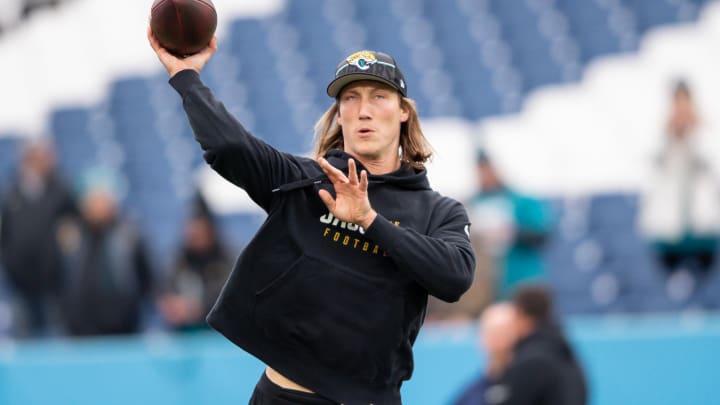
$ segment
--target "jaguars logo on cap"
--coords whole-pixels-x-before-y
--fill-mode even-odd
[[[366,70],[370,68],[369,67],[377,62],[377,60],[374,54],[368,51],[359,51],[349,56],[346,60],[349,65],[353,65],[362,70]]]

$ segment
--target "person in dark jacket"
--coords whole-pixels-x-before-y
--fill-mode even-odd
[[[191,331],[207,328],[205,316],[212,307],[230,271],[232,262],[230,255],[226,251],[212,214],[202,198],[198,196],[192,213],[186,222],[182,244],[176,254],[162,295],[158,303],[159,310],[166,322],[176,331]]]
[[[512,357],[513,347],[517,340],[515,325],[517,311],[512,304],[505,302],[500,302],[488,306],[482,313],[479,324],[480,347],[486,356],[486,363],[482,375],[477,378],[465,388],[455,401],[453,405],[487,405],[492,403],[494,391],[489,389],[504,372]]]
[[[62,322],[57,306],[63,278],[63,270],[60,258],[58,233],[64,220],[76,215],[76,207],[71,189],[56,170],[54,149],[51,144],[43,140],[31,140],[25,146],[17,178],[5,195],[0,216],[0,257],[16,302],[14,333],[16,337],[39,337],[54,333],[53,329],[59,329]]]
[[[552,320],[552,299],[548,290],[543,286],[527,284],[518,288],[513,297],[513,304],[516,309],[516,332],[520,338],[514,348],[512,360],[503,374],[489,389],[488,401],[489,405],[585,405],[587,401],[587,386],[583,371],[568,341],[557,324]]]
[[[72,336],[116,335],[141,332],[143,304],[147,301],[152,289],[152,272],[148,251],[138,229],[120,214],[118,203],[118,197],[113,173],[94,168],[84,176],[81,194],[81,218],[73,224],[66,224],[61,245],[65,266],[67,270],[63,298],[67,333]]]
[[[421,131],[414,104],[407,96],[407,86],[393,57],[379,52],[361,51],[349,56],[337,66],[327,92],[335,101],[316,125],[317,144],[314,159],[283,153],[249,134],[201,81],[198,74],[217,48],[215,38],[202,52],[179,60],[161,47],[148,29],[150,43],[170,75],[170,83],[182,97],[184,108],[208,164],[227,180],[244,189],[253,200],[269,214],[266,221],[242,253],[208,318],[209,325],[268,365],[249,403],[254,404],[401,404],[400,384],[411,377],[413,369],[412,347],[423,322],[428,295],[455,302],[473,282],[474,257],[469,238],[469,220],[463,205],[430,189],[424,165],[432,153]]]

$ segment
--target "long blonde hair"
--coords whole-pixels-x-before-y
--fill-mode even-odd
[[[402,162],[410,165],[414,168],[424,170],[426,162],[430,160],[432,153],[431,147],[422,131],[414,100],[401,96],[400,103],[401,107],[408,110],[408,120],[401,124],[400,140],[401,158]],[[339,105],[337,99],[315,124],[314,131],[316,142],[314,154],[315,159],[322,157],[331,149],[344,149],[344,141],[341,127],[336,121]]]

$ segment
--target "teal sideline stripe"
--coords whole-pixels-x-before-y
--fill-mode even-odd
[[[229,405],[248,400],[265,366],[216,333],[206,332],[171,335],[154,334],[125,337],[30,341],[0,341],[0,405],[57,404],[79,405],[145,403],[184,405],[206,404]],[[650,404],[655,405],[717,405],[717,360],[720,356],[720,313],[703,314],[674,314],[651,316],[634,316],[578,317],[567,319],[564,324],[587,374],[590,388],[590,405]],[[412,379],[402,385],[404,403],[415,405],[449,405],[469,382],[480,374],[487,358],[477,347],[477,323],[459,325],[425,325],[414,347],[416,365]]]

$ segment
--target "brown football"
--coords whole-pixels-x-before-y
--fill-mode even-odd
[[[162,46],[172,53],[179,56],[187,56],[198,52],[208,45],[215,32],[217,24],[217,15],[216,10],[211,0],[155,0],[151,6],[150,26],[155,37]]]

